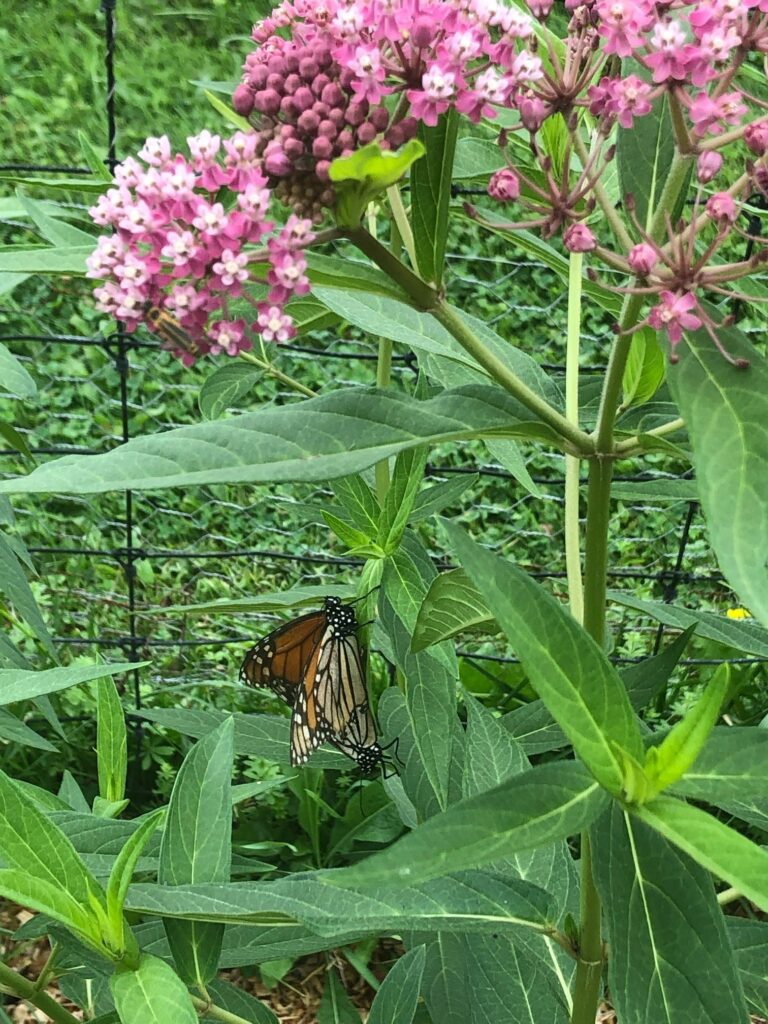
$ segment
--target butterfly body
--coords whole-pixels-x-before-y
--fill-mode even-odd
[[[292,707],[291,730],[291,765],[304,765],[313,751],[322,743],[328,741],[354,760],[365,775],[373,772],[383,761],[382,749],[378,741],[366,690],[364,661],[357,639],[358,625],[354,610],[335,597],[327,597],[321,610],[300,617],[278,628],[258,642],[246,655],[240,671],[241,678],[247,685],[268,687]]]

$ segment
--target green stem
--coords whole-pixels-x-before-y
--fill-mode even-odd
[[[577,963],[571,1024],[594,1024],[601,992],[603,961],[603,948],[601,932],[601,909],[599,896],[593,880],[591,848],[588,831],[583,831],[581,838],[581,881],[579,954]]]
[[[266,373],[292,389],[310,398],[316,397],[317,393],[300,382],[281,371],[271,363],[258,357],[254,354],[250,352],[240,352],[240,358],[263,369]]]
[[[717,896],[717,903],[722,906],[741,898],[743,894],[741,891],[733,887],[720,891]]]
[[[636,323],[644,300],[643,296],[627,295],[619,319],[619,333],[612,347],[603,387],[598,415],[598,421],[595,437],[597,451],[604,454],[612,453],[613,448],[613,430],[623,384],[623,376],[633,339],[633,334],[627,333]]]
[[[623,458],[638,454],[643,451],[638,436],[633,436],[617,443],[615,446],[615,451],[617,455]],[[681,418],[677,418],[659,426],[646,431],[644,436],[663,437],[668,434],[677,432],[685,426],[685,421]]]
[[[570,607],[573,617],[580,623],[583,619],[583,587],[582,578],[579,509],[580,503],[580,459],[576,456],[565,454],[565,553]],[[579,417],[579,405],[578,396],[583,254],[571,254],[569,262],[569,287],[566,356],[566,418],[578,429]]]
[[[392,362],[393,342],[386,338],[380,337],[379,341],[376,384],[380,389],[389,387]],[[383,504],[389,489],[390,481],[389,459],[383,459],[375,464],[375,483],[377,496],[380,504]]]
[[[413,267],[417,268],[414,237],[398,185],[394,185],[387,189],[387,195],[393,216],[393,226],[397,231],[398,237],[406,251]],[[392,250],[397,252],[399,245],[395,244],[393,239]]]
[[[592,182],[592,191],[616,239],[626,254],[630,251],[634,243],[615,207],[614,201],[609,197],[599,178]],[[590,158],[583,140],[576,131],[574,139],[575,147],[584,167]]]
[[[251,1024],[251,1021],[214,1004],[194,996],[191,996],[192,1002],[199,1011],[204,1012],[207,1016],[223,1022],[226,1024]]]
[[[41,1010],[51,1020],[59,1024],[78,1024],[77,1019],[63,1006],[45,992],[37,990],[35,983],[29,981],[0,961],[0,989],[15,995]]]

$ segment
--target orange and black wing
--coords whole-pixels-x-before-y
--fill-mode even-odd
[[[247,653],[240,669],[240,678],[249,686],[270,688],[283,700],[293,707],[301,684],[305,681],[306,670],[322,639],[327,624],[324,612],[315,612],[284,624],[257,642]]]

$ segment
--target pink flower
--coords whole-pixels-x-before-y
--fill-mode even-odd
[[[501,202],[509,202],[518,198],[520,194],[520,182],[516,173],[510,168],[503,168],[493,174],[488,185],[488,194],[494,199]]]
[[[697,178],[700,183],[705,184],[711,181],[719,172],[723,163],[723,158],[720,153],[710,150],[705,150],[698,155],[697,162]]]
[[[143,147],[138,154],[140,158],[150,165],[160,168],[164,167],[170,162],[171,156],[171,148],[169,139],[165,136],[155,138],[148,138]]]
[[[260,305],[258,317],[254,329],[259,332],[266,342],[286,342],[296,335],[296,330],[291,317],[278,306],[265,303]]]
[[[768,150],[768,120],[763,119],[747,126],[744,133],[744,140],[749,149],[758,156],[763,156]]]
[[[734,223],[738,216],[738,208],[732,196],[726,192],[720,192],[711,196],[707,202],[706,207],[707,214],[714,220],[726,224],[730,224]]]
[[[563,238],[564,247],[570,252],[575,253],[582,253],[594,250],[597,244],[596,238],[590,228],[583,224],[577,223],[569,226],[564,233]]]
[[[650,311],[648,322],[655,330],[665,330],[671,343],[674,347],[682,339],[682,330],[698,330],[702,325],[701,319],[689,311],[697,306],[695,297],[691,292],[677,295],[670,291],[663,291],[660,296],[662,302]]]
[[[653,22],[653,5],[644,0],[599,0],[595,7],[600,20],[599,31],[606,41],[604,49],[606,53],[614,53],[621,57],[628,57],[636,50],[642,47],[645,41],[642,34]]]
[[[644,62],[653,72],[653,81],[659,83],[674,80],[682,80],[686,78],[688,58],[685,33],[676,21],[658,21],[655,27],[650,41],[653,51],[644,58]]]
[[[648,275],[655,267],[658,259],[657,254],[653,247],[647,243],[639,243],[633,247],[629,254],[628,261],[631,268],[638,275],[644,277]]]
[[[241,294],[241,284],[248,279],[249,275],[247,268],[248,262],[248,253],[236,253],[229,249],[224,249],[221,255],[221,259],[213,264],[212,269],[214,275],[218,278],[222,287],[230,289],[233,295]]]
[[[212,341],[210,352],[215,355],[223,352],[230,356],[236,356],[242,351],[247,351],[252,347],[252,343],[245,333],[246,325],[244,320],[240,319],[235,321],[215,321],[207,333]]]
[[[445,112],[455,98],[457,85],[456,76],[454,72],[442,68],[439,64],[435,63],[422,76],[422,90],[408,90],[407,96],[412,108],[413,115],[429,126],[436,126],[439,115]]]

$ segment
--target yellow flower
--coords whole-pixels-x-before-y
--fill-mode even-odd
[[[751,618],[749,611],[741,607],[734,608],[730,608],[726,611],[726,615],[729,619],[736,620],[741,620]]]

